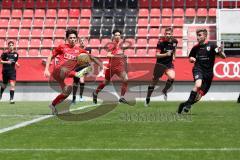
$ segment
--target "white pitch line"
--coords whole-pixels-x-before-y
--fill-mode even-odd
[[[240,148],[101,148],[79,148],[2,148],[4,149],[0,149],[0,152],[17,152],[21,151],[25,152],[29,151],[32,152],[57,152],[61,151],[70,152],[78,152],[97,151],[169,151],[173,152],[186,151],[190,152],[195,151],[193,152],[200,151],[220,151],[224,152],[229,151],[240,151]]]
[[[27,121],[22,122],[12,126],[0,129],[0,134],[3,133],[16,129],[24,127],[30,125],[34,123],[36,123],[49,118],[53,117],[55,115],[47,115],[43,116]],[[72,111],[80,110],[88,108],[95,106],[98,106],[94,104],[95,105],[89,105],[82,107],[78,107],[80,108],[69,110]]]

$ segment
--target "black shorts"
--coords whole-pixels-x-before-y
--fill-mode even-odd
[[[174,67],[173,63],[166,64],[156,63],[154,68],[153,75],[153,80],[157,80],[162,77],[165,72],[169,69],[174,69]]]
[[[78,72],[85,68],[86,66],[87,68],[90,64],[89,65],[77,67],[75,70],[77,72]],[[73,77],[74,83],[78,83],[80,79],[81,78]]]
[[[195,81],[199,79],[203,80],[202,81],[202,84],[200,88],[200,91],[202,95],[204,95],[209,91],[213,78],[213,72],[205,72],[200,69],[196,69],[196,68],[191,72],[193,72],[193,76],[194,80]]]
[[[14,80],[15,82],[16,78],[16,71],[12,72],[4,71],[2,73],[3,84],[7,84],[10,80]]]

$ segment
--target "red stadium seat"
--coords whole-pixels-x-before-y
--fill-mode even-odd
[[[58,38],[54,40],[54,47],[58,47],[60,44],[64,44],[65,42],[63,38]]]
[[[41,51],[40,55],[43,57],[48,57],[52,51],[53,50],[47,49],[41,49]]]
[[[138,17],[148,17],[149,13],[148,9],[142,8],[139,9]]]
[[[70,9],[69,12],[69,17],[73,17],[77,18],[80,17],[80,13],[79,9]]]
[[[162,25],[163,27],[167,27],[172,25],[172,18],[162,18]]]
[[[29,41],[28,38],[26,39],[20,39],[18,42],[18,48],[27,48],[28,46]]]
[[[149,49],[148,52],[148,56],[153,57],[157,56],[156,55],[156,49]]]
[[[66,27],[67,25],[67,19],[66,19],[61,18],[57,19],[57,27]]]
[[[32,25],[32,19],[26,18],[28,19],[23,19],[21,23],[22,27],[26,28],[30,28]]]
[[[129,41],[131,44],[130,48],[131,46],[131,48],[135,47],[135,39],[133,38],[126,38],[125,41]]]
[[[172,14],[172,9],[168,8],[163,8],[162,11],[162,17],[172,17],[173,13]]]
[[[112,41],[110,40],[112,39],[106,38],[105,38],[101,40],[101,47],[105,47],[106,44]]]
[[[25,8],[34,8],[35,6],[34,7],[35,3],[34,5],[34,0],[26,0],[25,3]]]
[[[172,8],[172,0],[162,0],[162,8]]]
[[[180,56],[179,57],[183,56],[182,49],[177,49],[176,52],[176,56]]]
[[[89,9],[81,9],[81,17],[89,17],[90,19],[91,15],[91,10]]]
[[[40,39],[31,39],[30,43],[30,47],[33,48],[40,48],[41,44],[41,43]]]
[[[49,48],[53,47],[53,43],[52,39],[43,39],[42,44],[42,48]]]
[[[209,8],[208,16],[209,15],[211,17],[216,17],[216,8]]]
[[[149,44],[148,42],[149,46],[150,47],[155,47],[156,49],[157,46],[158,40],[159,42],[158,38],[153,38],[149,39]]]
[[[59,4],[59,8],[68,8],[69,7],[69,3],[68,2],[70,1],[66,0],[60,0]]]
[[[10,0],[2,0],[2,8],[12,8],[12,1]]]
[[[156,8],[152,8],[154,9],[151,9],[150,13],[150,17],[160,17],[161,13],[160,14],[160,9]]]
[[[182,28],[174,28],[173,32],[173,36],[178,37],[182,37],[183,36],[183,32]]]
[[[0,41],[0,47],[1,49],[5,47],[6,46],[6,42],[5,38],[1,38]]]
[[[174,0],[174,8],[183,8],[184,6],[184,0]]]
[[[33,37],[41,37],[42,33],[42,29],[33,29],[31,35]]]
[[[31,57],[36,57],[40,56],[40,54],[39,49],[29,49],[28,56]]]
[[[43,32],[43,36],[44,38],[49,37],[53,37],[54,36],[53,32],[54,34],[54,29],[49,28],[45,28]]]
[[[22,16],[22,10],[18,9],[13,9],[12,12],[12,18],[21,18]]]
[[[124,54],[130,57],[132,56],[136,56],[135,53],[134,49],[126,49],[124,52]]]
[[[1,9],[1,18],[10,18],[10,10],[8,9]]]
[[[147,27],[148,25],[148,19],[146,18],[139,18],[138,21],[138,26],[143,27]]]
[[[48,8],[51,8],[49,9],[54,8],[56,9],[58,6],[58,0],[48,0]]]
[[[183,45],[182,38],[178,38],[177,40],[178,42],[177,47],[180,47],[180,49]]]
[[[55,18],[49,18],[45,20],[45,27],[54,27],[55,25]]]
[[[92,49],[91,51],[91,55],[98,57],[99,55],[99,49]]]
[[[148,2],[149,4],[149,1],[147,0],[139,0],[140,9],[141,8],[148,8],[149,6]]]
[[[196,10],[193,8],[187,8],[186,11],[185,16],[190,17],[195,17],[196,15]]]
[[[137,38],[137,43],[134,45],[139,48],[139,47],[143,48],[141,47],[147,47],[147,39],[145,38],[139,38],[138,40]]]
[[[64,38],[65,36],[65,29],[64,29],[59,28],[55,30],[55,37],[60,37]]]
[[[21,29],[19,34],[21,38],[22,37],[29,37],[30,35],[30,29]]]
[[[0,19],[1,28],[8,28],[9,20],[10,19]]]
[[[48,9],[46,13],[46,17],[48,18],[52,17],[50,18],[55,18],[57,15],[56,9]]]
[[[107,54],[107,53],[106,49],[101,49],[99,56],[106,56]]]
[[[175,8],[174,11],[173,16],[176,17],[183,17],[184,16],[184,12],[183,8]]]
[[[153,27],[157,27],[161,25],[160,20],[159,18],[151,18],[150,21],[150,26]]]
[[[186,0],[186,8],[192,7],[190,8],[195,8],[196,5],[196,1],[194,0]]]
[[[27,51],[26,49],[18,49],[17,51],[19,55],[19,57],[27,57],[28,56]]]
[[[8,37],[18,37],[18,29],[8,29]]]
[[[89,29],[87,28],[80,28],[78,35],[80,37],[88,37],[89,35]]]
[[[42,28],[43,27],[44,19],[40,18],[35,18],[33,24],[33,25],[36,29],[36,27]]]
[[[150,28],[149,31],[149,37],[159,37],[160,32],[159,28]]]
[[[68,26],[73,27],[78,27],[79,23],[78,22],[78,18],[71,18],[70,20],[69,18],[68,25]]]
[[[217,0],[209,0],[209,8],[217,8]]]
[[[207,8],[208,4],[207,6],[207,0],[198,0],[197,3],[198,8]]]
[[[14,19],[11,19],[10,23],[10,27],[13,28],[19,28],[21,22],[22,21],[18,18]]]
[[[23,13],[23,17],[26,18],[31,18],[35,15],[33,15],[33,10],[31,9],[25,9]]]
[[[184,18],[174,18],[173,21],[173,25],[175,26],[182,27],[184,23]]]
[[[6,31],[7,33],[6,29],[0,29],[0,37],[4,37],[5,39],[6,35]]]
[[[58,18],[64,18],[68,17],[68,10],[66,9],[59,9],[58,12]]]
[[[152,0],[151,3],[151,7],[154,8],[160,8],[161,0]]]
[[[14,0],[14,6],[13,4],[14,8],[16,8],[20,9],[24,7],[24,2],[21,0]]]
[[[44,18],[45,16],[45,10],[43,9],[35,9],[35,18]]]
[[[79,23],[80,27],[89,27],[90,25],[90,19],[88,18],[84,18],[80,19],[80,25]]]
[[[92,47],[99,47],[100,45],[100,40],[95,38],[91,39],[90,38],[89,45]]]
[[[36,3],[36,8],[46,8],[47,6],[47,2],[44,0],[37,0]]]
[[[206,17],[207,15],[207,9],[205,8],[198,8],[197,11],[197,16],[200,17]]]
[[[139,37],[147,37],[148,33],[148,29],[146,28],[138,28],[137,35]]]
[[[71,0],[71,8],[79,8],[81,4],[81,1],[79,0]]]
[[[82,0],[82,8],[91,8],[92,2],[91,0]]]
[[[137,49],[136,52],[136,56],[140,56],[139,57],[143,56],[147,56],[147,50],[145,49]]]

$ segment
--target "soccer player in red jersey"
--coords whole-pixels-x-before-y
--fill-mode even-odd
[[[121,49],[121,44],[123,44],[121,37],[122,32],[119,30],[115,29],[113,32],[114,39],[111,45],[107,46],[108,50],[107,56],[109,59],[108,69],[105,72],[105,80],[101,83],[99,85],[95,91],[93,93],[93,101],[96,105],[97,101],[97,96],[100,91],[108,84],[109,84],[110,80],[115,74],[122,80],[121,95],[119,102],[122,103],[128,104],[128,103],[124,98],[125,92],[126,94],[128,77],[126,70],[126,58],[124,55],[122,50]]]
[[[79,78],[91,71],[91,66],[87,66],[87,67],[78,72],[74,71],[78,66],[76,57],[82,53],[87,53],[87,51],[77,46],[77,38],[78,34],[76,30],[75,30],[71,28],[66,31],[66,38],[68,43],[59,45],[58,47],[53,50],[53,51],[48,57],[45,69],[44,74],[46,77],[50,77],[49,66],[50,63],[52,59],[56,58],[58,55],[58,63],[54,68],[52,75],[53,79],[57,81],[60,85],[62,90],[62,93],[57,96],[52,102],[49,106],[52,110],[53,115],[54,114],[58,114],[55,106],[62,102],[63,101],[71,94],[73,81],[73,77],[77,77]],[[89,55],[92,60],[96,63],[102,68],[102,64],[95,58],[93,56]]]

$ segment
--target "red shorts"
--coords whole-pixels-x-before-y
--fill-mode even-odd
[[[122,72],[126,71],[125,67],[123,66],[113,67],[113,69],[110,65],[109,67],[105,72],[105,79],[109,81],[110,81],[110,80],[115,74],[119,76]]]

